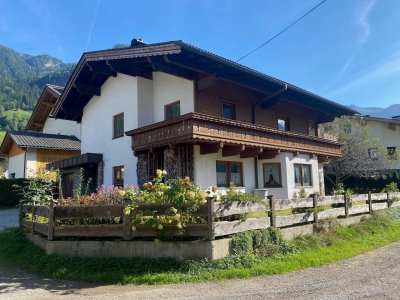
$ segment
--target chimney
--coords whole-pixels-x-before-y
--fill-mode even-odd
[[[134,47],[138,46],[147,45],[143,40],[144,39],[139,39],[135,38],[133,39],[132,39],[130,47]]]

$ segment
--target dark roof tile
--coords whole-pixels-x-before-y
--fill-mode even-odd
[[[25,148],[31,148],[54,149],[62,150],[79,151],[80,149],[80,140],[74,136],[61,135],[55,134],[48,134],[39,132],[29,131],[9,131],[8,133],[15,142],[18,147]]]

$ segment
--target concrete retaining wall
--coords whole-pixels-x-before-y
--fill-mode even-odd
[[[51,241],[34,234],[29,234],[28,239],[36,245],[40,247],[45,251],[47,255],[75,256],[98,257],[114,257],[131,258],[135,257],[148,258],[154,258],[169,257],[181,260],[191,258],[200,258],[217,259],[226,256],[230,253],[231,239],[226,238],[212,241],[168,242],[140,241]]]

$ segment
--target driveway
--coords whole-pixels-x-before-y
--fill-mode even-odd
[[[249,279],[209,283],[156,286],[125,286],[107,285],[103,286],[77,282],[45,279],[39,276],[17,270],[13,270],[0,267],[0,299],[7,299],[115,299],[264,299],[400,299],[400,243],[395,243],[378,250],[335,264],[317,268],[311,268],[287,274]]]
[[[6,228],[10,227],[14,227],[18,226],[18,209],[7,209],[5,210],[0,210],[0,231],[4,230]]]

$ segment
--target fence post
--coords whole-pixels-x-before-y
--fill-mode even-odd
[[[391,206],[390,195],[389,191],[386,192],[387,196],[387,207],[390,208]]]
[[[270,226],[276,228],[276,214],[275,205],[276,201],[274,196],[272,195],[270,196],[268,196],[270,209]]]
[[[214,197],[208,197],[207,200],[207,216],[208,234],[208,239],[210,240],[214,240],[215,238],[215,232],[214,227],[215,223],[214,212],[214,201],[215,201]]]
[[[32,218],[31,231],[32,235],[34,233],[35,213],[35,201],[33,201],[32,204]]]
[[[50,200],[49,209],[49,213],[48,230],[48,239],[49,241],[53,240],[54,234],[54,200]]]
[[[344,203],[345,213],[345,217],[348,218],[349,216],[349,203],[348,198],[346,193],[344,193]]]
[[[317,223],[318,221],[318,197],[316,193],[315,192],[312,196],[313,202],[313,211],[314,223]]]
[[[124,199],[123,216],[123,224],[124,226],[123,239],[126,241],[132,240],[132,212],[130,209],[128,214],[127,211],[128,213],[127,209],[130,203],[130,200],[128,199]]]
[[[368,191],[368,201],[369,213],[370,215],[373,211],[372,204],[372,200],[371,191]]]

